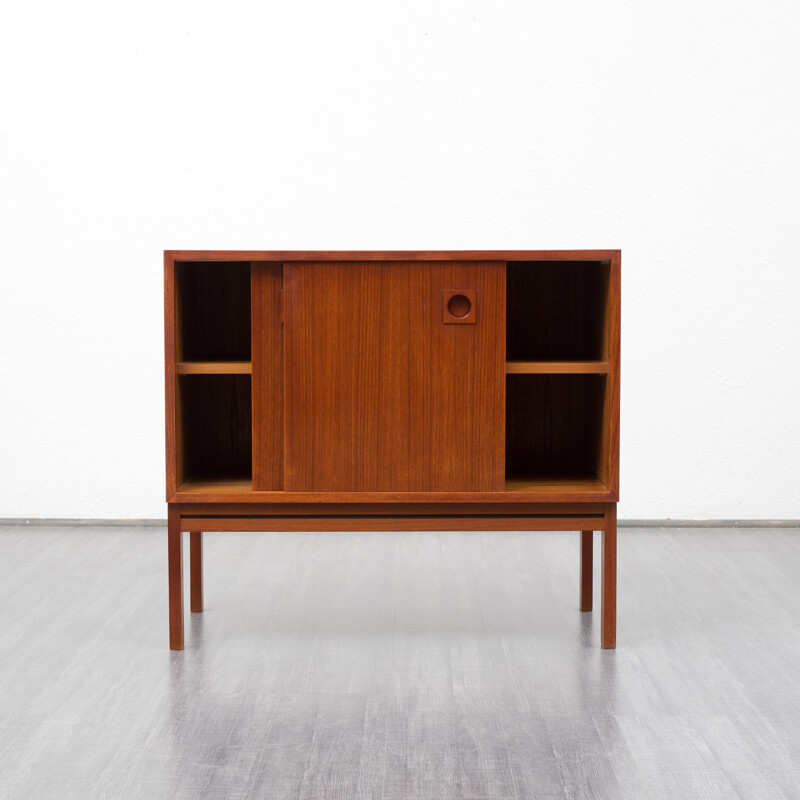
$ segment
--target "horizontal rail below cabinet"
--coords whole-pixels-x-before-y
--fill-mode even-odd
[[[609,362],[605,361],[506,361],[506,374],[605,374],[609,372]]]
[[[554,517],[528,516],[404,516],[399,517],[351,516],[327,516],[305,517],[288,516],[240,517],[181,517],[180,526],[182,531],[218,532],[275,531],[434,531],[490,531],[499,530],[566,531],[601,530],[605,522],[602,516]]]
[[[221,517],[250,516],[391,516],[398,517],[407,515],[426,516],[488,516],[505,514],[515,516],[553,516],[570,517],[603,515],[605,506],[601,503],[442,503],[189,503],[179,505],[181,516],[188,517],[216,516]]]
[[[197,374],[252,374],[252,363],[243,361],[184,361],[178,362],[177,369],[178,374],[182,375]]]

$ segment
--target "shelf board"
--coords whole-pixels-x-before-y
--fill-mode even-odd
[[[287,492],[280,490],[254,491],[249,477],[228,478],[204,479],[190,478],[177,488],[177,502],[206,503],[300,503],[384,503],[388,499],[395,503],[501,503],[505,502],[566,503],[600,503],[617,499],[609,496],[609,489],[597,478],[552,478],[517,477],[506,480],[503,492],[362,492]]]
[[[607,491],[607,487],[598,478],[510,478],[505,481],[505,492],[588,492]],[[178,492],[252,492],[252,480],[248,477],[235,477],[233,478],[199,479],[192,478],[188,479],[179,487]]]
[[[198,479],[191,478],[187,480],[179,487],[178,491],[185,492],[252,492],[252,479],[248,477],[238,477],[236,478]]]
[[[508,478],[505,483],[505,492],[580,492],[607,491],[607,487],[597,478],[526,478]]]
[[[506,361],[506,374],[605,374],[609,372],[609,363],[605,361]]]
[[[177,366],[177,371],[179,375],[196,374],[252,374],[252,363],[248,361],[180,361]]]

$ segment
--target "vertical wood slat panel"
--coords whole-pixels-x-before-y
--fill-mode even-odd
[[[504,479],[505,267],[503,262],[409,264],[405,263],[321,262],[286,265],[286,489],[290,491],[501,491]],[[455,325],[443,323],[442,297],[445,290],[475,291],[477,324]]]
[[[411,313],[416,322],[411,329],[411,391],[410,462],[412,466],[411,489],[415,491],[503,491],[505,487],[505,343],[506,266],[504,262],[440,262],[415,266],[411,286]],[[442,289],[473,292],[475,299],[475,325],[443,324]]]
[[[284,446],[283,329],[281,317],[281,291],[283,287],[283,265],[275,262],[253,262],[251,266],[251,338],[252,374],[253,489],[257,491],[279,491],[284,489],[283,463],[284,459]]]
[[[408,385],[409,314],[408,287],[411,271],[401,264],[338,263],[286,264],[285,282],[286,374],[286,441],[285,482],[288,491],[358,491],[409,490],[408,442],[410,409]]]

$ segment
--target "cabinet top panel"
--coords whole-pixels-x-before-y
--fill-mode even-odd
[[[620,249],[600,249],[596,250],[509,250],[397,251],[390,250],[376,251],[347,251],[343,250],[311,251],[187,250],[164,250],[165,258],[174,261],[322,261],[326,260],[337,261],[345,260],[368,261],[420,261],[489,260],[512,261],[554,260],[575,261],[609,261],[620,258]]]

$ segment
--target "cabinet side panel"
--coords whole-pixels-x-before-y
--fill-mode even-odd
[[[412,282],[411,373],[411,426],[410,430],[412,491],[503,491],[505,483],[505,269],[505,262],[437,262],[414,269]],[[443,324],[447,311],[442,302],[443,293],[462,292],[475,300],[467,319],[474,319],[474,324]]]
[[[165,361],[165,411],[166,493],[168,501],[174,496],[183,477],[179,472],[181,440],[180,435],[179,403],[176,370],[178,319],[176,304],[175,277],[174,261],[166,252],[164,257]]]
[[[621,256],[618,252],[611,258],[608,295],[608,309],[606,338],[607,358],[609,365],[605,399],[604,412],[607,434],[604,444],[606,448],[604,483],[614,495],[619,496],[620,404],[621,340]]]
[[[283,343],[282,312],[283,264],[271,262],[253,262],[251,268],[251,327],[253,458],[253,490],[258,491],[278,491],[284,489],[283,460],[284,425],[283,390]]]
[[[409,271],[405,265],[340,262],[310,262],[286,265],[285,281],[286,391],[286,491],[407,491],[409,480],[408,441],[409,419],[408,371],[409,351]]]

